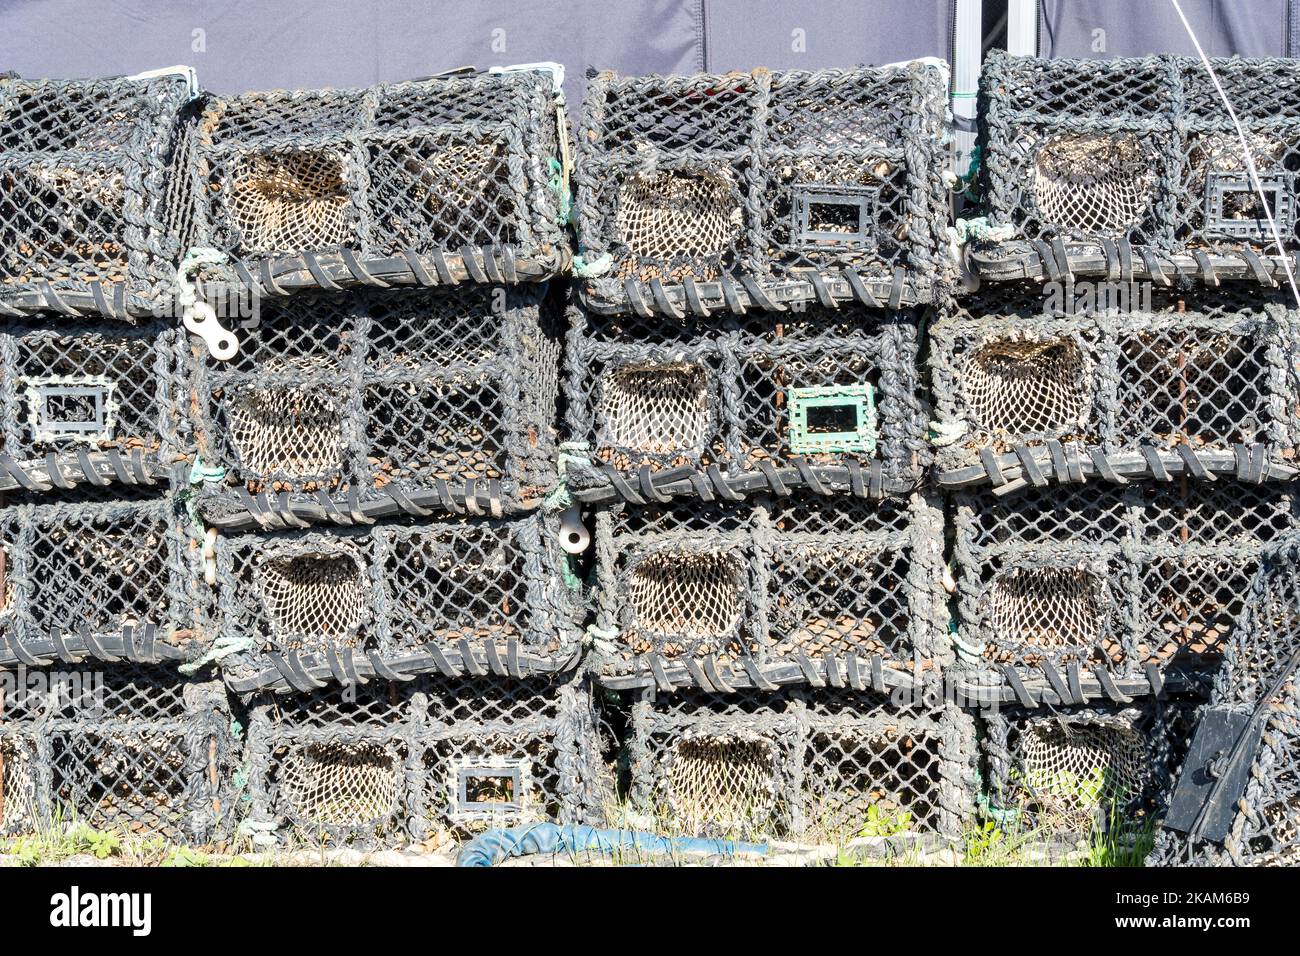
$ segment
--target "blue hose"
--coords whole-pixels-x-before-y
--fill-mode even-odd
[[[489,867],[497,865],[510,858],[538,854],[597,852],[609,854],[621,849],[631,849],[651,854],[686,853],[704,853],[716,855],[732,855],[740,853],[768,855],[769,845],[717,839],[667,837],[645,832],[597,829],[589,826],[561,826],[551,823],[539,823],[531,825],[487,831],[466,845],[459,854],[456,865],[460,867]]]

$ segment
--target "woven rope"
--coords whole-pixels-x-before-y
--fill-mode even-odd
[[[1141,794],[1150,773],[1149,760],[1141,737],[1134,729],[1108,725],[1065,723],[1041,723],[1028,728],[1020,744],[1020,763],[1024,782],[1041,804],[1069,816],[1092,813],[1099,807],[1118,805]]]
[[[35,789],[31,751],[15,741],[2,741],[0,745],[0,770],[3,774],[3,813],[0,817],[0,833],[13,832],[27,829],[35,817],[36,809],[31,803]]]
[[[371,596],[359,558],[347,553],[315,553],[273,557],[261,563],[257,570],[257,583],[275,632],[283,637],[323,640],[336,645],[349,637],[360,622]]]
[[[963,385],[972,414],[978,423],[990,429],[1018,434],[1049,432],[1078,422],[1086,415],[1091,391],[1089,360],[1071,339],[1044,340],[997,340],[981,347],[966,364],[966,378]]]
[[[1036,155],[1031,189],[1040,214],[1046,221],[1081,234],[1117,234],[1139,225],[1151,204],[1155,178],[1151,168],[1152,158],[1134,135],[1126,133],[1113,135],[1097,134],[1069,134],[1051,138],[1040,147]]]
[[[402,162],[402,169],[412,177],[412,189],[434,215],[445,210],[454,215],[482,203],[492,182],[500,176],[502,162],[500,144],[491,137],[477,142],[451,144],[425,157],[415,156]]]
[[[707,437],[710,415],[707,373],[699,365],[688,363],[645,364],[622,367],[605,377],[603,391],[603,415],[609,442],[617,447],[652,453],[672,453],[684,450],[702,451]]]
[[[1091,572],[1077,569],[1031,568],[1013,570],[1001,575],[994,583],[989,594],[989,612],[993,629],[1003,639],[1031,645],[1051,647],[1074,646],[1087,647],[1095,642],[1100,632],[1101,598],[1098,580]]]
[[[738,239],[742,223],[742,214],[734,178],[726,170],[691,172],[662,170],[652,173],[637,173],[631,176],[620,190],[617,201],[616,226],[619,238],[637,258],[669,262],[680,258],[721,257]]]
[[[397,810],[400,787],[400,768],[392,755],[379,745],[367,743],[318,744],[302,745],[289,752],[280,764],[280,781],[283,797],[297,819],[333,826],[360,826],[389,817]]]
[[[298,476],[316,475],[340,465],[343,456],[340,399],[318,387],[251,388],[237,397],[229,409],[229,424],[231,440],[244,468],[253,473]]]
[[[743,608],[742,598],[737,589],[738,568],[734,560],[724,553],[687,553],[653,555],[641,562],[633,573],[630,591],[632,610],[638,627],[651,634],[676,635],[692,638],[714,638],[728,635],[738,624]]]
[[[250,154],[239,161],[232,175],[230,198],[232,216],[243,234],[244,246],[255,249],[278,250],[326,249],[344,244],[352,233],[349,224],[350,197],[344,180],[344,161],[342,156],[326,151],[297,150],[292,152]]]
[[[760,741],[746,741],[727,738],[698,738],[679,741],[672,754],[668,771],[669,806],[676,818],[692,831],[698,831],[707,824],[728,828],[744,828],[765,822],[772,816],[775,803],[775,782],[771,744]]]

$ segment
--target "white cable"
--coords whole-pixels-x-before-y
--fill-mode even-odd
[[[1220,98],[1224,104],[1237,132],[1243,152],[1250,180],[1260,200],[1263,213],[1269,224],[1278,251],[1279,257],[1298,307],[1300,307],[1300,294],[1287,252],[1284,247],[1278,226],[1263,190],[1245,133],[1230,100],[1223,89],[1209,59],[1203,49],[1184,13],[1178,0],[1170,0],[1194,46]]]

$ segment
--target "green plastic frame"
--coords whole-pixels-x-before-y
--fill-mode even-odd
[[[873,387],[868,383],[859,384],[805,387],[791,387],[786,391],[790,426],[789,445],[792,452],[798,454],[837,453],[875,453],[877,442],[877,418]],[[809,423],[810,410],[847,406],[855,407],[857,427],[849,431],[811,431]]]

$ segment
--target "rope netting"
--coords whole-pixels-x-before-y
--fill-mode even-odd
[[[120,211],[123,201],[125,177],[121,170],[106,166],[96,166],[86,169],[67,166],[45,166],[16,170],[16,174],[29,177],[32,184],[55,192],[74,204],[93,202],[106,209]]]
[[[349,220],[350,194],[344,177],[344,157],[328,151],[296,150],[289,152],[248,154],[240,160],[232,172],[230,194],[231,215],[242,233],[244,247],[265,250],[326,249],[346,244],[353,235]]]
[[[401,167],[411,178],[410,188],[415,196],[434,214],[444,211],[456,216],[485,203],[492,195],[490,188],[504,173],[504,146],[498,139],[489,136],[475,142],[451,141],[428,150],[419,148],[420,144],[402,144],[410,157],[401,162]]]
[[[1031,187],[1039,215],[1045,220],[1066,230],[1086,234],[1120,234],[1140,224],[1152,202],[1155,179],[1153,158],[1132,133],[1113,134],[1066,134],[1049,138],[1038,150],[1035,157]]]
[[[266,475],[315,476],[341,466],[343,454],[341,428],[341,398],[317,387],[250,388],[235,397],[229,408],[229,427],[231,440],[243,466],[249,472]]]
[[[280,763],[279,776],[282,797],[294,816],[301,820],[332,826],[362,826],[391,816],[396,812],[400,790],[401,764],[390,751],[375,743],[317,743],[299,746],[289,751]]]
[[[830,833],[866,827],[887,831],[930,827],[938,801],[935,792],[943,745],[931,735],[901,733],[897,728],[887,728],[875,733],[847,733],[831,731],[811,735],[806,783],[817,795],[810,819]],[[864,835],[890,835],[885,832]]]
[[[607,443],[616,447],[652,453],[667,454],[688,450],[703,451],[710,422],[710,415],[707,373],[701,366],[691,363],[626,365],[605,377],[603,391],[603,413]]]
[[[966,365],[964,387],[967,401],[976,421],[987,428],[1014,434],[1049,432],[1080,423],[1087,413],[1090,393],[1090,362],[1073,339],[1044,340],[1006,340],[990,342],[977,350]]]
[[[1029,568],[1010,570],[997,578],[990,589],[988,600],[991,625],[1000,642],[1058,648],[1072,646],[1089,647],[1096,641],[1100,632],[1102,603],[1098,579],[1090,571],[1067,568]]]
[[[21,740],[0,741],[0,775],[4,784],[0,788],[0,833],[29,829],[36,816],[36,808],[32,803],[35,790],[31,751]]]
[[[294,640],[322,641],[334,646],[344,645],[352,638],[370,598],[364,567],[358,557],[347,553],[321,553],[270,557],[259,565],[256,572],[257,585],[277,636]]]
[[[1188,161],[1191,171],[1189,185],[1194,196],[1204,196],[1212,173],[1245,173],[1247,168],[1239,136],[1234,132],[1194,135],[1191,139]],[[1264,132],[1248,131],[1246,137],[1252,159],[1258,172],[1262,174],[1280,168],[1287,152],[1287,142],[1276,135]],[[1257,193],[1252,189],[1242,189],[1224,193],[1221,218],[1252,221],[1266,218]],[[1280,210],[1268,210],[1274,215]]]
[[[1019,745],[1019,769],[1022,783],[1045,810],[1057,811],[1067,816],[1090,815],[1100,807],[1118,806],[1140,795],[1145,787],[1150,773],[1150,766],[1145,745],[1139,733],[1130,727],[1096,723],[1080,724],[1060,721],[1036,724],[1026,729]]]
[[[727,170],[661,170],[633,173],[618,191],[616,225],[618,237],[638,259],[667,263],[683,260],[720,259],[735,245],[742,227],[741,203],[733,175]],[[628,268],[640,268],[635,261]]]
[[[727,554],[704,552],[679,552],[653,555],[640,562],[631,574],[630,595],[635,626],[647,633],[692,638],[714,638],[728,635],[737,627],[742,611],[742,597],[737,584],[741,570],[735,560]]]
[[[725,736],[684,739],[678,742],[671,755],[667,779],[669,808],[677,820],[695,833],[707,826],[742,829],[764,823],[773,816],[776,798],[774,757],[770,743],[763,741],[747,741]]]

